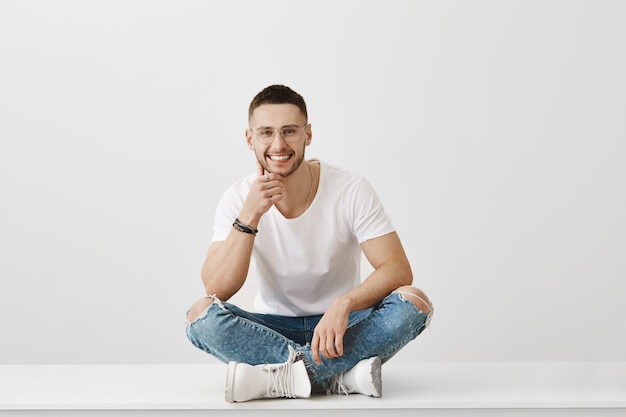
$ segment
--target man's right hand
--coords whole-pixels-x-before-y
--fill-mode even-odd
[[[282,199],[284,191],[283,177],[279,174],[266,172],[261,164],[257,159],[257,177],[254,181],[239,216],[239,220],[256,229],[260,219],[274,204]]]

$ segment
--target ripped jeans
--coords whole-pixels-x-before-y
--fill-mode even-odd
[[[433,310],[431,305],[429,314],[422,312],[401,293],[393,292],[373,308],[352,312],[343,341],[345,353],[341,357],[326,359],[322,356],[322,363],[318,365],[313,361],[310,345],[315,327],[322,317],[321,315],[305,317],[289,317],[267,314],[251,313],[216,298],[206,311],[192,322],[187,321],[186,328],[187,337],[198,348],[212,355],[224,363],[232,361],[254,365],[286,362],[290,355],[288,345],[295,349],[297,359],[303,359],[312,382],[327,387],[331,377],[346,372],[363,359],[378,356],[383,363],[387,361],[409,342],[417,337],[429,324]]]

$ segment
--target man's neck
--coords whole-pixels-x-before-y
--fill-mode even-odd
[[[288,177],[284,177],[285,192],[282,199],[274,205],[280,211],[283,216],[287,218],[293,218],[298,217],[305,212],[312,201],[317,181],[317,177],[310,163],[304,161],[296,171]]]

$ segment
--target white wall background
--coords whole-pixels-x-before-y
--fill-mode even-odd
[[[191,363],[215,361],[189,344],[184,335],[184,312],[203,292],[198,274],[211,236],[212,215],[218,197],[233,180],[254,171],[254,161],[244,142],[248,101],[260,90],[273,82],[288,84],[306,97],[315,139],[307,154],[364,174],[375,185],[399,232],[414,268],[416,284],[428,292],[437,307],[432,329],[402,351],[397,360],[441,361],[626,360],[623,307],[626,303],[626,28],[626,2],[569,0],[515,1],[123,1],[1,1],[0,7],[0,363]]]

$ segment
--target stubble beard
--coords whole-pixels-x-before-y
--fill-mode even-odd
[[[300,166],[303,162],[305,157],[305,146],[303,146],[302,153],[298,156],[294,156],[296,158],[292,167],[286,174],[279,174],[284,177],[288,177],[295,173]],[[273,172],[268,166],[264,156],[262,160],[257,156],[257,158],[263,167],[266,172],[271,173]]]

